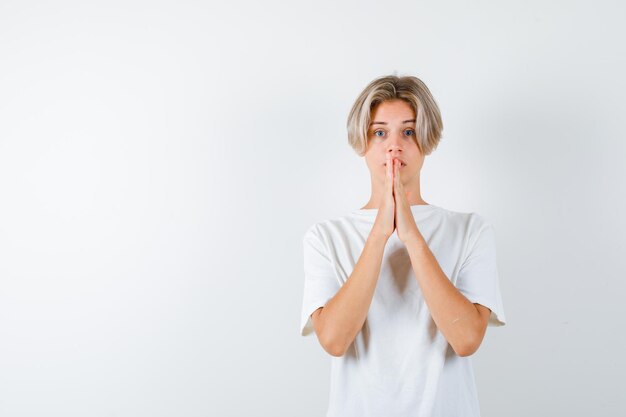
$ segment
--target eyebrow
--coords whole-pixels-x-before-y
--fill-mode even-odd
[[[410,120],[405,120],[401,123],[408,123],[412,122],[415,123],[416,121],[416,119],[408,119]],[[369,124],[371,125],[377,124],[387,125],[387,122],[373,122]]]

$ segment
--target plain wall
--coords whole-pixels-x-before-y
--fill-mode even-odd
[[[328,402],[330,359],[313,336],[298,335],[303,285],[302,234],[312,224],[363,206],[369,198],[370,182],[365,162],[348,146],[345,124],[353,100],[374,77],[394,73],[418,76],[429,86],[441,109],[445,129],[438,149],[425,160],[421,181],[424,200],[451,210],[480,213],[494,225],[507,326],[489,329],[479,351],[472,356],[483,417],[626,415],[624,337],[626,170],[624,3],[607,1],[408,1],[222,2],[162,1],[40,2],[3,0],[0,4],[0,410],[1,416],[324,416]]]

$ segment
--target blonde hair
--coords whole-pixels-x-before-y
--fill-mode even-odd
[[[441,137],[443,126],[439,108],[427,86],[419,78],[412,76],[387,75],[375,79],[363,90],[354,103],[351,109],[347,120],[348,142],[359,156],[364,156],[367,150],[368,130],[371,119],[371,114],[375,107],[381,103],[388,100],[399,99],[403,100],[411,106],[416,116],[416,132],[415,139],[419,148],[423,155],[429,155],[437,146]]]

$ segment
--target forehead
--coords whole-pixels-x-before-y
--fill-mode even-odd
[[[372,122],[379,121],[387,121],[399,119],[405,120],[406,119],[410,119],[415,117],[415,113],[410,104],[403,100],[399,99],[395,99],[382,102],[372,109],[371,116]]]

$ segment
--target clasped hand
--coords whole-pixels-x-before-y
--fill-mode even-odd
[[[419,240],[421,236],[416,224],[407,198],[411,193],[404,190],[403,185],[400,179],[400,170],[401,164],[398,159],[392,159],[391,155],[387,154],[386,172],[383,199],[376,218],[374,226],[375,231],[381,234],[387,238],[396,230],[399,239],[404,243],[414,240]]]

